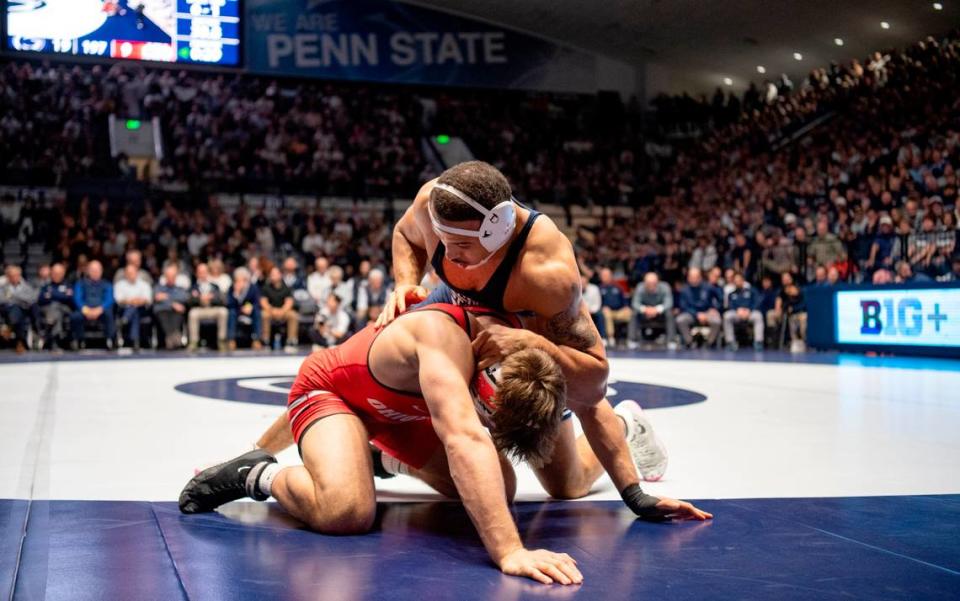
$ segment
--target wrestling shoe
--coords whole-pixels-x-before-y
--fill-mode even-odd
[[[668,463],[668,457],[666,449],[655,433],[651,424],[638,404],[632,400],[626,400],[619,403],[614,409],[615,413],[623,419],[626,425],[627,432],[626,436],[631,455],[642,478],[647,481],[657,481],[662,477],[666,470]]]
[[[260,492],[257,481],[264,468],[271,463],[276,463],[276,459],[271,455],[261,450],[252,450],[234,459],[202,471],[189,481],[180,494],[179,505],[181,512],[189,514],[196,513],[209,512],[226,503],[248,496],[259,501],[266,500],[267,496]]]

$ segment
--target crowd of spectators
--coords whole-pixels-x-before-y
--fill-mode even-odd
[[[0,338],[8,338],[22,352],[31,340],[36,348],[78,349],[94,343],[109,349],[119,345],[137,350],[147,346],[163,349],[234,348],[241,346],[295,349],[302,341],[330,347],[380,314],[389,290],[390,227],[379,214],[284,210],[268,215],[263,209],[223,211],[214,200],[202,209],[181,210],[168,200],[156,207],[149,203],[141,210],[113,207],[105,201],[93,206],[87,198],[74,207],[58,206],[35,216],[22,211],[18,218],[44,220],[48,226],[28,236],[28,244],[43,244],[52,250],[51,262],[40,265],[35,274],[23,274],[20,264],[9,263],[0,282]],[[16,224],[5,224],[7,232],[23,230]]]
[[[651,191],[653,202],[635,204],[632,218],[604,226],[579,226],[574,240],[585,276],[585,297],[608,344],[633,343],[661,331],[667,344],[802,345],[806,328],[804,287],[849,282],[957,281],[958,277],[956,166],[960,141],[960,49],[956,36],[813,71],[798,87],[784,78],[736,98],[717,94],[712,102],[662,98],[656,103],[664,127],[693,122],[701,131],[694,143],[651,147],[640,128],[635,106],[603,111],[607,99],[565,95],[384,89],[350,84],[285,82],[239,75],[179,74],[127,64],[85,67],[23,63],[0,66],[0,170],[44,176],[125,175],[123,162],[112,161],[98,134],[110,112],[162,121],[169,159],[161,165],[161,181],[265,182],[296,181],[320,193],[409,195],[433,173],[421,155],[419,139],[427,126],[463,135],[475,153],[505,171],[520,198],[546,203],[638,202],[637,188]],[[172,202],[148,202],[139,210],[88,200],[47,209],[0,198],[0,237],[39,241],[53,254],[51,264],[26,277],[10,264],[0,287],[0,334],[23,346],[32,329],[39,345],[82,347],[92,334],[135,349],[153,339],[160,348],[251,345],[333,344],[378,314],[389,289],[390,225],[386,216],[363,211],[325,213],[318,210],[221,210],[217,203],[186,209]],[[789,138],[807,125],[813,129],[797,141]]]
[[[416,95],[372,86],[296,81],[279,82],[268,78],[234,75],[173,72],[120,62],[108,67],[10,61],[0,68],[0,175],[27,183],[58,184],[72,177],[131,177],[134,169],[123,156],[111,158],[106,133],[109,114],[117,114],[121,119],[160,120],[165,155],[157,173],[148,174],[164,183],[215,182],[221,188],[278,185],[328,194],[365,196],[390,194],[415,188],[425,169],[419,139],[422,134],[421,107]]]
[[[799,344],[806,338],[805,286],[854,282],[872,283],[954,281],[960,279],[956,169],[960,152],[960,43],[955,36],[938,41],[930,38],[903,51],[872,55],[864,69],[859,62],[816,71],[792,94],[744,102],[736,116],[729,115],[693,146],[678,153],[674,162],[659,174],[660,186],[654,203],[636,209],[634,217],[606,226],[578,228],[575,245],[584,268],[604,287],[606,268],[626,293],[635,287],[633,310],[641,322],[650,319],[651,307],[664,307],[662,295],[640,283],[651,272],[666,282],[673,310],[659,310],[669,340],[675,327],[682,343],[691,344],[690,325],[703,330],[707,344],[713,343],[725,325],[727,344],[736,344],[728,327],[740,322],[751,323],[758,344],[764,326]],[[597,313],[625,316],[622,300],[605,293]],[[776,144],[787,130],[794,131],[819,119],[808,135],[794,143]],[[611,320],[598,320],[613,341]],[[744,295],[744,288],[758,288],[758,294]]]
[[[617,203],[636,198],[644,156],[643,117],[636,99],[625,105],[617,98],[554,93],[390,87],[344,82],[323,82],[153,69],[125,62],[87,66],[27,61],[0,65],[0,178],[21,183],[57,185],[80,178],[134,177],[135,169],[125,156],[111,157],[105,132],[111,113],[123,119],[159,119],[166,156],[148,176],[161,183],[182,186],[215,185],[218,191],[264,189],[366,198],[370,196],[407,197],[422,182],[437,174],[423,155],[421,138],[438,133],[462,137],[474,154],[499,167],[510,179],[518,197],[528,201],[585,204],[589,202]]]

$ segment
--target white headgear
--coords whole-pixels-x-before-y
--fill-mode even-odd
[[[516,226],[516,212],[513,197],[501,202],[491,209],[487,209],[471,197],[450,185],[439,183],[433,187],[449,193],[465,202],[485,217],[478,230],[470,230],[452,227],[442,224],[435,216],[432,209],[432,201],[428,204],[432,223],[435,230],[451,234],[478,238],[482,247],[492,254],[510,240]]]

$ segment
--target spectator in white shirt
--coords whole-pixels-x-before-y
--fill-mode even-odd
[[[307,233],[304,237],[301,243],[301,248],[303,252],[309,256],[319,257],[323,252],[325,242],[324,238],[317,230],[315,223],[312,218],[306,221],[307,227]]]
[[[209,238],[208,234],[202,231],[198,225],[187,238],[187,247],[191,256],[195,257],[199,256],[203,249],[209,243]]]
[[[121,331],[125,334],[124,339],[131,344],[135,350],[140,350],[140,341],[141,319],[146,315],[152,299],[152,289],[150,285],[139,277],[139,271],[135,263],[128,263],[123,271],[123,278],[116,283],[114,289],[115,300],[120,310],[121,318]]]
[[[131,265],[135,266],[138,274],[138,278],[142,280],[152,287],[153,279],[148,271],[142,268],[142,252],[133,248],[125,253],[125,267]],[[125,268],[116,270],[114,278],[114,285],[125,278]]]
[[[209,262],[209,275],[210,279],[225,296],[232,289],[232,278],[225,270],[225,266],[221,260],[216,259]]]
[[[350,322],[350,317],[344,309],[340,298],[335,294],[329,294],[324,305],[316,316],[314,326],[310,333],[314,351],[321,348],[335,346],[345,339],[349,330]]]
[[[331,293],[327,296],[336,295],[341,299],[341,304],[345,311],[352,303],[354,298],[353,293],[354,288],[352,281],[343,281],[344,272],[342,268],[336,265],[329,268],[328,273],[331,284]]]
[[[584,274],[581,277],[583,299],[587,306],[589,312],[602,338],[605,338],[605,322],[602,310],[602,297],[598,286],[589,282],[588,278]]]
[[[314,262],[315,270],[307,277],[307,290],[319,307],[324,305],[332,287],[332,283],[329,273],[329,262],[327,258],[319,255]]]

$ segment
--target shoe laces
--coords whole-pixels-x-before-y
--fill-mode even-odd
[[[638,435],[634,438],[643,443],[636,450],[637,461],[646,465],[657,463],[662,460],[662,454],[656,444],[652,436],[646,436]]]

